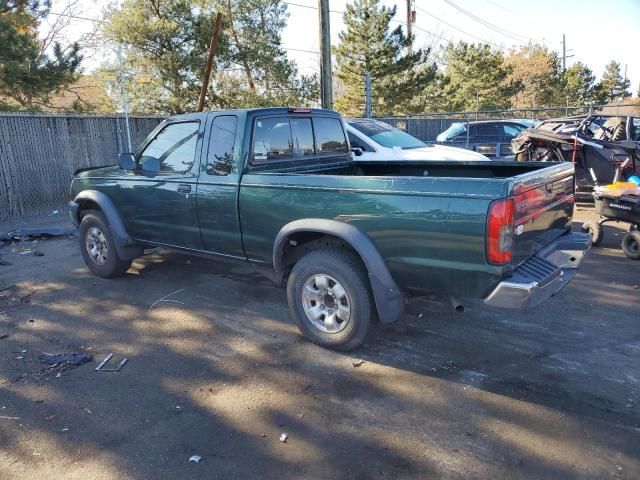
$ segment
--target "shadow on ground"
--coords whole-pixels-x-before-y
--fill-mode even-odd
[[[640,413],[638,409],[640,332],[637,326],[640,262],[629,262],[614,246],[618,229],[608,225],[603,247],[594,251],[570,286],[542,308],[523,313],[472,307],[462,315],[451,310],[447,302],[436,298],[412,305],[402,322],[384,328],[360,351],[346,355],[321,349],[302,339],[289,319],[284,292],[245,268],[161,252],[137,261],[125,277],[108,281],[92,277],[81,263],[74,240],[57,240],[43,243],[44,258],[11,258],[15,268],[0,271],[0,330],[9,336],[0,341],[0,478],[356,478],[636,478],[640,467]],[[37,360],[41,352],[55,352],[86,351],[99,360],[110,352],[131,359],[120,373],[94,373],[95,362],[61,373],[46,370]],[[187,462],[193,453],[204,457],[200,464]],[[278,439],[284,431],[289,436],[285,444]]]

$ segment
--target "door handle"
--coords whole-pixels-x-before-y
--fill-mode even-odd
[[[189,184],[178,184],[177,191],[181,193],[190,193],[191,191],[191,185]]]

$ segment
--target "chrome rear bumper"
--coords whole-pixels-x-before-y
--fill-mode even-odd
[[[537,305],[545,301],[566,286],[576,273],[579,266],[591,246],[591,236],[585,233],[567,233],[546,246],[514,270],[510,277],[500,282],[496,287],[484,300],[487,305],[505,308],[524,308]]]

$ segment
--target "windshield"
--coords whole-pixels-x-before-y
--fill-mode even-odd
[[[437,141],[442,142],[446,142],[454,137],[462,135],[466,130],[466,123],[453,123],[451,126],[437,136]]]
[[[388,148],[398,147],[404,149],[410,149],[426,147],[425,143],[401,130],[379,121],[373,120],[358,120],[346,122],[352,127],[381,145]]]

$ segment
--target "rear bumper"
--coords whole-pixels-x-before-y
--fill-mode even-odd
[[[524,308],[537,305],[545,301],[566,286],[576,273],[579,266],[591,246],[591,236],[585,233],[567,233],[542,249],[514,270],[510,277],[500,282],[496,287],[484,300],[487,305],[505,308]]]

